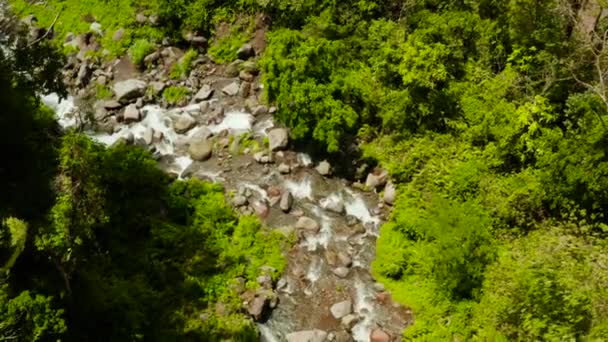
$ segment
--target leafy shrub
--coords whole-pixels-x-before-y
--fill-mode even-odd
[[[608,318],[604,300],[607,291],[604,285],[608,275],[602,265],[604,243],[597,245],[576,237],[564,235],[554,229],[547,231],[539,231],[513,242],[511,250],[507,250],[501,255],[496,264],[489,268],[483,290],[484,295],[475,314],[475,320],[482,339],[494,339],[499,336],[509,340],[539,340],[556,341],[585,339],[590,333],[593,327],[605,326]],[[608,335],[597,330],[598,338],[604,338]]]

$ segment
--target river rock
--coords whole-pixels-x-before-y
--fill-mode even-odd
[[[129,104],[125,109],[123,116],[124,121],[127,123],[134,122],[141,120],[141,113],[140,111],[135,104]]]
[[[147,65],[151,65],[157,62],[160,58],[160,53],[156,51],[148,55],[144,58],[144,63]]]
[[[293,204],[293,195],[288,191],[284,191],[282,195],[281,196],[280,205],[280,209],[285,213],[289,212]]]
[[[250,73],[244,70],[241,70],[239,74],[239,77],[242,81],[251,82],[254,80],[254,76]]]
[[[396,198],[396,190],[395,186],[392,182],[388,181],[384,189],[384,194],[383,199],[385,203],[390,205],[394,205]]]
[[[331,164],[325,160],[321,162],[320,162],[316,169],[319,174],[323,176],[330,176],[331,174]]]
[[[373,172],[368,174],[366,181],[366,187],[369,189],[376,189],[383,186],[387,183],[388,177],[388,172],[385,170],[381,169],[377,169]]]
[[[113,89],[116,96],[116,100],[123,103],[127,102],[132,99],[143,96],[146,88],[146,83],[143,81],[135,79],[132,79],[123,81],[114,84]]]
[[[345,267],[338,267],[332,271],[334,274],[340,278],[345,278],[347,277],[349,273],[349,269]]]
[[[331,196],[321,200],[320,203],[321,207],[327,210],[336,213],[341,214],[345,211],[345,206],[343,201],[340,197],[336,196]]]
[[[237,82],[233,82],[222,89],[222,92],[225,94],[229,96],[235,96],[239,93],[240,87],[239,83]]]
[[[271,151],[284,150],[288,145],[289,141],[289,137],[288,130],[284,128],[276,128],[269,131],[268,134],[269,146]]]
[[[113,41],[116,42],[121,41],[125,34],[125,29],[123,28],[119,28],[119,29],[115,31],[112,37]]]
[[[155,81],[150,83],[149,88],[153,91],[153,95],[156,96],[157,96],[166,88],[166,84],[163,82]]]
[[[196,125],[196,121],[191,115],[187,114],[181,114],[177,119],[174,124],[174,127],[175,131],[179,134],[184,134],[188,132],[190,130]]]
[[[370,342],[390,342],[390,337],[387,333],[380,329],[376,329],[371,332],[370,337]]]
[[[254,154],[253,157],[255,161],[261,164],[267,164],[271,162],[270,156],[267,155],[263,152],[258,152]]]
[[[255,107],[252,114],[257,117],[257,116],[261,116],[266,114],[268,113],[268,109],[267,107],[263,105],[258,105],[260,106]]]
[[[211,157],[212,153],[212,143],[207,140],[199,140],[194,142],[191,142],[188,151],[191,158],[196,161],[203,161],[207,160]]]
[[[314,330],[300,331],[287,334],[286,336],[287,342],[324,342],[328,336],[327,332],[320,330],[316,329]]]
[[[259,218],[264,219],[268,216],[269,212],[269,207],[265,204],[267,203],[259,202],[253,202],[252,206],[256,214]]]
[[[350,300],[345,300],[347,301],[340,302],[333,305],[330,309],[331,313],[334,318],[339,320],[341,319],[352,312],[352,301]]]
[[[359,316],[357,316],[357,315],[352,313],[345,316],[341,319],[341,323],[346,329],[350,331],[360,320]]]
[[[232,200],[232,204],[237,207],[241,207],[242,206],[247,205],[248,201],[246,197],[241,195],[236,195]]]
[[[320,225],[313,219],[305,216],[301,216],[298,220],[296,224],[296,229],[301,229],[312,232],[317,233],[320,229]]]
[[[291,170],[289,165],[285,163],[281,163],[278,167],[277,169],[280,173],[285,174],[289,174]]]
[[[248,308],[248,313],[252,316],[255,321],[258,321],[262,318],[263,314],[269,303],[268,297],[264,296],[257,296],[249,303]]]
[[[341,252],[338,252],[337,257],[341,265],[345,267],[350,267],[352,264],[352,259],[349,254],[343,251],[339,251]]]
[[[204,84],[194,97],[195,102],[199,102],[207,100],[212,96],[214,91],[209,84]]]
[[[124,106],[117,101],[115,100],[105,100],[104,102],[103,100],[102,106],[107,110],[115,110],[119,109],[123,107]]]
[[[150,127],[147,127],[144,132],[143,135],[143,140],[146,145],[148,145],[152,144],[154,135],[154,129]]]
[[[237,57],[242,60],[246,60],[255,55],[255,52],[251,44],[244,44],[237,52]]]

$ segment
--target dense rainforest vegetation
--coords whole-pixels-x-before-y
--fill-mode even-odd
[[[208,53],[217,61],[232,62],[240,45],[253,37],[253,16],[262,12],[269,20],[268,45],[260,61],[267,101],[278,104],[277,119],[290,127],[294,138],[313,142],[329,156],[357,149],[361,158],[386,168],[398,187],[398,199],[378,241],[374,272],[400,302],[413,308],[417,321],[404,332],[404,339],[429,341],[576,340],[608,340],[608,245],[608,134],[607,130],[608,24],[601,1],[569,0],[378,0],[235,0],[49,0],[47,6],[13,0],[18,15],[34,13],[45,27],[62,13],[54,29],[59,47],[68,32],[80,33],[90,28],[80,18],[90,11],[107,29],[127,28],[127,38],[118,44],[104,37],[110,57],[138,49],[142,39],[179,38],[186,29],[212,35],[220,25],[229,24],[230,32],[213,40]],[[2,229],[0,239],[5,281],[0,293],[0,338],[31,340],[212,340],[228,336],[238,339],[252,338],[252,328],[235,313],[234,321],[208,320],[210,326],[192,325],[210,302],[223,295],[226,304],[235,301],[224,282],[239,275],[252,279],[262,263],[281,269],[280,251],[259,254],[278,237],[250,238],[263,232],[253,218],[237,218],[224,204],[219,188],[195,181],[170,183],[145,152],[121,146],[106,150],[75,133],[59,134],[49,112],[38,107],[35,92],[55,90],[56,82],[49,82],[60,56],[50,56],[53,47],[41,44],[10,55],[0,49],[3,145],[8,155],[0,161]],[[140,25],[134,19],[138,10],[159,15],[160,26]],[[18,56],[47,55],[48,69],[27,69],[28,61]]]

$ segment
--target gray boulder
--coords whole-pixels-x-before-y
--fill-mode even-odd
[[[289,165],[285,163],[281,163],[278,167],[277,170],[282,174],[289,174],[291,170],[290,166]]]
[[[351,330],[360,320],[360,319],[357,315],[353,314],[348,314],[341,319],[341,323],[347,330]]]
[[[296,223],[296,229],[300,229],[316,233],[320,230],[320,225],[313,219],[305,216],[301,216]]]
[[[239,83],[237,82],[233,82],[222,89],[222,92],[225,94],[229,96],[235,96],[239,93],[240,87]]]
[[[268,135],[269,145],[271,151],[284,150],[288,145],[289,141],[289,137],[288,130],[284,128],[276,128],[269,131]]]
[[[203,161],[207,160],[211,157],[212,153],[212,143],[207,140],[200,140],[195,142],[191,142],[188,151],[192,159],[196,161]]]
[[[141,113],[139,109],[137,108],[135,104],[129,104],[125,109],[123,116],[125,122],[127,123],[139,121],[141,120]]]
[[[339,320],[348,315],[352,313],[352,301],[350,300],[345,300],[347,301],[340,302],[333,305],[330,309],[331,313],[334,318]]]
[[[283,212],[287,212],[286,213],[290,211],[293,204],[293,195],[288,191],[284,191],[281,196],[280,204],[280,208]]]
[[[181,114],[176,120],[174,124],[174,128],[177,133],[180,134],[184,134],[191,130],[196,125],[196,121],[191,115],[187,114]]]
[[[199,102],[207,100],[212,96],[214,91],[209,84],[204,84],[194,97],[195,102]]]
[[[336,196],[331,196],[321,200],[320,203],[321,207],[329,211],[340,214],[344,213],[345,209],[345,206],[343,201],[340,197]]]
[[[293,332],[286,335],[287,342],[324,342],[328,336],[327,332],[320,330],[316,329],[312,330]]]
[[[140,80],[134,79],[130,79],[124,81],[118,82],[114,84],[113,89],[116,96],[116,100],[123,103],[128,102],[133,99],[143,96],[145,92],[146,88],[146,82]]]

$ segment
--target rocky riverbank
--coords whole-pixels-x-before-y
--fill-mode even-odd
[[[283,277],[275,284],[270,276],[275,270],[269,268],[266,275],[258,278],[260,288],[254,292],[245,290],[238,278],[234,284],[242,290],[243,307],[258,324],[262,341],[372,341],[377,342],[398,340],[401,332],[411,321],[411,313],[393,302],[381,283],[376,283],[370,273],[379,227],[387,217],[396,194],[385,170],[375,169],[363,178],[354,182],[334,177],[332,165],[326,161],[314,161],[306,154],[293,150],[288,129],[278,126],[271,118],[276,109],[261,102],[262,87],[256,64],[257,50],[248,43],[239,50],[239,60],[227,65],[216,64],[204,52],[206,38],[190,35],[188,42],[201,52],[191,63],[192,70],[185,79],[171,80],[170,72],[176,63],[182,63],[187,53],[167,40],[144,58],[144,67],[134,66],[127,57],[103,63],[86,53],[100,49],[95,35],[105,34],[102,27],[93,23],[91,33],[71,37],[65,42],[79,51],[70,56],[64,70],[65,81],[74,96],[61,103],[52,93],[42,100],[56,111],[62,127],[82,127],[94,139],[110,146],[121,141],[151,149],[162,169],[177,178],[195,177],[224,184],[228,200],[241,214],[255,214],[271,229],[276,229],[297,240],[287,253],[288,265]],[[171,88],[184,90],[182,97],[168,101],[165,91]],[[111,89],[105,98],[100,98],[99,89]]]

